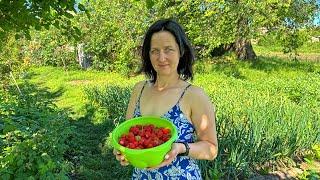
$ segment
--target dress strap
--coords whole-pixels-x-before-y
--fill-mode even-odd
[[[144,89],[144,88],[148,81],[145,81],[145,82],[140,92],[139,98],[138,99],[137,104],[140,105],[140,99],[142,95],[142,93]]]
[[[186,91],[191,85],[190,83],[188,86],[186,86],[179,99],[177,103],[178,105],[180,101],[184,95]]]

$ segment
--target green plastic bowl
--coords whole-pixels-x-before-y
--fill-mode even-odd
[[[178,137],[178,133],[175,125],[171,121],[161,118],[149,116],[139,117],[128,120],[122,123],[113,130],[111,135],[112,137],[112,144],[114,148],[118,150],[123,154],[130,164],[135,167],[140,168],[153,167],[159,165],[163,161],[166,154],[171,148],[172,143],[175,142]],[[129,132],[130,127],[137,125],[146,125],[148,124],[152,124],[157,127],[161,127],[170,128],[171,132],[171,138],[166,142],[158,146],[152,148],[144,149],[133,149],[127,148],[119,144],[118,141],[122,134]]]

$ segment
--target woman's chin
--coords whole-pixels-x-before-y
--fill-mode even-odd
[[[167,76],[171,74],[171,71],[167,70],[161,70],[157,71],[157,73],[158,75]]]

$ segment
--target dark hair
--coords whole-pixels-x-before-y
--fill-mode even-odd
[[[151,25],[145,35],[143,44],[142,49],[142,57],[143,63],[140,72],[144,72],[147,77],[151,79],[152,82],[155,82],[157,78],[157,74],[152,65],[149,54],[151,43],[151,38],[154,33],[162,31],[168,31],[174,36],[177,43],[179,47],[180,53],[180,58],[177,70],[180,78],[184,80],[193,79],[193,75],[192,66],[194,62],[194,53],[191,45],[183,29],[180,24],[175,21],[171,19],[163,19],[157,21]]]

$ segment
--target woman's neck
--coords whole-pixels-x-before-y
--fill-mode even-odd
[[[154,86],[155,90],[162,91],[164,90],[175,86],[179,83],[180,79],[178,73],[177,75],[169,76],[158,76],[154,84]]]

